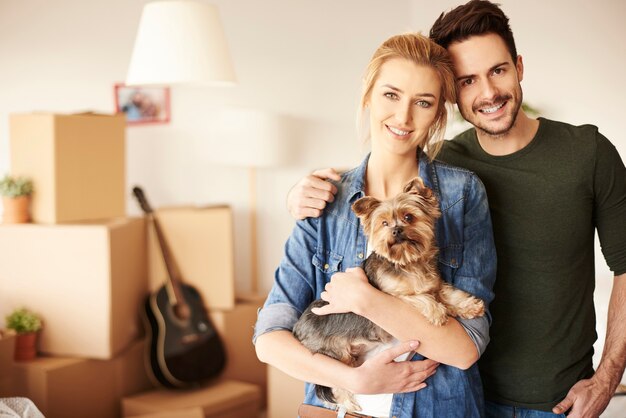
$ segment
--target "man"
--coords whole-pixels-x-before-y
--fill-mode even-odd
[[[473,0],[439,17],[430,31],[430,37],[448,50],[454,63],[457,82],[457,103],[462,116],[475,127],[445,143],[438,159],[474,171],[484,183],[488,194],[498,258],[498,272],[491,309],[493,323],[490,331],[491,341],[479,363],[487,401],[487,417],[544,416],[567,413],[570,418],[597,417],[605,409],[623,374],[626,362],[626,169],[613,145],[591,125],[577,127],[541,118],[537,120],[529,118],[521,108],[524,67],[522,57],[518,56],[508,19],[498,6],[484,0]],[[592,369],[593,344],[596,339],[593,299],[594,281],[594,228],[598,231],[605,259],[615,275],[610,304],[605,348],[597,372]],[[290,193],[289,208],[294,217],[316,216],[333,197],[334,185],[324,180],[337,179],[337,174],[329,169],[316,172],[299,182]]]

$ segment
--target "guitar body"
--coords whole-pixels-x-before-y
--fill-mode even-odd
[[[182,320],[175,314],[173,306],[170,302],[165,285],[147,297],[145,304],[145,319],[150,341],[148,357],[153,376],[161,385],[171,388],[185,388],[195,386],[217,376],[224,368],[226,361],[226,355],[223,345],[208,316],[201,297],[195,288],[181,283],[180,289],[189,308],[190,314],[188,318]]]

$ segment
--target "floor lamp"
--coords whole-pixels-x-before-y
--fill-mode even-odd
[[[193,0],[164,0],[145,4],[141,17],[126,80],[126,85],[174,85],[178,84],[213,85],[235,85],[236,78],[217,8],[205,2]]]
[[[279,166],[285,163],[287,156],[287,146],[288,136],[286,127],[287,119],[275,113],[257,109],[241,108],[227,108],[219,111],[212,132],[217,143],[221,144],[220,159],[221,164],[244,167],[248,169],[249,175],[250,258],[251,292],[256,293],[259,289],[258,264],[258,239],[257,216],[258,211],[257,186],[257,169],[262,168],[267,168]]]

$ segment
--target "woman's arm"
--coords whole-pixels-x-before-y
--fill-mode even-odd
[[[261,335],[257,338],[256,347],[257,356],[261,361],[276,367],[296,379],[330,387],[347,389],[354,393],[369,394],[411,392],[421,389],[427,385],[422,382],[433,373],[438,363],[431,360],[420,362],[393,362],[401,354],[416,350],[418,343],[414,341],[409,341],[385,351],[370,359],[358,367],[354,368],[321,354],[313,354],[307,349],[288,331],[276,331]]]
[[[318,218],[298,222],[285,247],[285,254],[276,273],[275,282],[264,306],[260,311],[255,326],[254,342],[259,359],[298,379],[331,387],[340,387],[359,393],[388,393],[414,391],[423,388],[422,382],[431,375],[438,364],[434,361],[394,363],[393,359],[403,353],[415,349],[409,347],[409,342],[398,348],[381,353],[366,362],[357,369],[352,368],[326,356],[318,354],[314,355],[293,336],[291,331],[301,313],[315,297],[317,288],[315,267],[311,263],[312,256],[317,244],[317,236]]]
[[[420,311],[395,297],[381,291],[370,285],[364,272],[361,268],[352,268],[343,273],[336,273],[322,294],[322,298],[330,303],[320,309],[314,309],[315,314],[324,314],[346,312],[353,312],[367,318],[391,334],[400,341],[413,340],[420,340],[418,352],[427,358],[463,369],[469,368],[478,358],[478,351],[474,343],[460,323],[453,318],[449,319],[447,323],[441,326],[433,326]]]

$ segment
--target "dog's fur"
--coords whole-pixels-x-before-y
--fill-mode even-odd
[[[372,197],[363,197],[355,202],[352,208],[361,221],[365,234],[369,238],[373,251],[363,265],[366,275],[373,286],[414,306],[434,325],[441,326],[447,321],[448,315],[466,318],[473,318],[484,314],[484,302],[452,286],[440,278],[437,265],[437,248],[435,240],[435,223],[440,214],[438,202],[432,191],[417,177],[407,184],[402,193],[387,201],[380,201]],[[353,313],[318,315],[312,313],[311,308],[324,306],[328,303],[320,299],[313,302],[300,317],[293,330],[294,336],[313,353],[321,353],[354,367],[359,366],[364,360],[365,354],[379,344],[390,342],[394,338],[385,331],[365,318]],[[330,388],[318,385],[315,390],[319,398],[329,403],[342,405],[350,412],[360,409],[352,394],[348,390]]]

